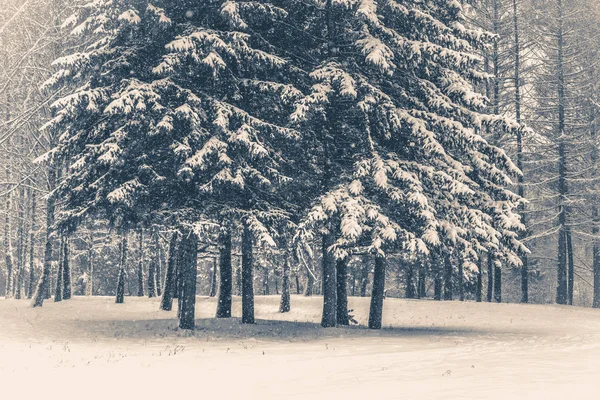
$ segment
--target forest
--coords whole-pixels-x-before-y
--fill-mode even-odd
[[[322,296],[321,327],[356,324],[348,297],[370,297],[368,328],[381,329],[385,299],[395,298],[573,305],[600,308],[599,122],[600,108],[600,4],[595,0],[287,0],[258,1],[216,0],[0,0],[0,296],[30,300],[32,307],[69,300],[74,296],[112,296],[118,305],[136,297],[159,297],[161,310],[177,309],[179,329],[195,328],[197,295],[216,298],[215,318],[232,318],[232,298],[242,297],[241,323],[255,323],[255,296],[280,295],[279,313],[289,313],[295,295]]]

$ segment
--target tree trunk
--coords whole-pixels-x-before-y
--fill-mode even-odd
[[[309,297],[313,295],[314,286],[314,282],[315,280],[312,274],[307,269],[307,280],[305,289],[304,294],[304,296]]]
[[[12,264],[12,250],[10,234],[11,232],[10,218],[11,208],[11,195],[9,192],[6,196],[5,210],[4,229],[4,256],[6,271],[7,271],[5,293],[5,298],[9,298],[12,293],[12,279],[13,275]],[[6,168],[6,181],[10,182],[10,177],[9,167],[7,163]]]
[[[291,254],[287,253],[284,262],[283,267],[282,288],[282,292],[279,310],[280,313],[285,313],[290,311],[290,283],[289,279],[290,271],[290,255]]]
[[[235,271],[235,280],[236,294],[237,296],[241,296],[242,294],[242,274],[241,267],[237,267]]]
[[[140,228],[138,234],[139,258],[137,273],[137,278],[138,288],[137,297],[143,297],[144,295],[143,274],[144,258],[143,238],[144,240],[143,228]]]
[[[411,261],[407,263],[406,274],[406,282],[405,297],[409,299],[413,299],[417,296],[414,283],[414,265]]]
[[[154,271],[155,279],[155,285],[156,295],[160,297],[162,296],[162,249],[160,243],[160,239],[159,235],[158,228],[155,228],[154,243],[156,253],[156,257],[155,272]]]
[[[337,324],[342,325],[349,325],[348,305],[347,282],[347,273],[348,259],[347,258],[343,259],[336,260],[336,269],[337,301],[337,305],[336,316]]]
[[[42,307],[45,299],[50,297],[51,286],[50,282],[52,266],[52,256],[53,251],[52,244],[52,231],[54,223],[55,201],[54,196],[49,195],[46,202],[46,232],[45,237],[44,260],[42,275],[39,280],[38,283],[32,304],[32,307]],[[56,173],[54,167],[51,166],[48,170],[48,180],[50,194],[53,191],[56,184]]]
[[[502,275],[502,271],[500,267],[496,264],[494,267],[494,301],[498,303],[502,302],[502,281],[501,279]]]
[[[444,300],[453,300],[453,267],[449,256],[445,256],[444,259]]]
[[[426,296],[426,269],[425,271],[426,266],[424,262],[419,262],[418,282],[417,291],[417,297],[420,298],[425,298]]]
[[[565,112],[566,102],[563,51],[564,40],[563,31],[563,17],[562,0],[557,0],[557,13],[558,31],[556,35],[557,45],[557,57],[556,62],[558,82],[557,88],[558,110],[558,124],[557,129],[559,161],[558,170],[559,213],[558,218],[559,233],[558,244],[557,289],[556,302],[559,304],[566,304],[568,295],[567,292],[567,246],[566,242],[567,216],[566,204],[568,192],[566,177],[567,172],[565,118]]]
[[[567,228],[566,232],[568,263],[568,304],[571,305],[573,304],[574,287],[574,258],[572,240],[570,228]]]
[[[212,268],[211,279],[210,284],[209,297],[215,297],[217,292],[217,263],[216,258],[212,258]]]
[[[375,266],[373,280],[373,286],[371,298],[368,326],[371,329],[380,329],[382,325],[382,316],[385,285],[385,260],[380,257],[375,257]]]
[[[72,277],[70,262],[70,241],[68,237],[65,237],[63,244],[64,248],[63,253],[63,265],[62,269],[63,273],[63,290],[62,294],[63,300],[67,300],[71,299],[72,295]]]
[[[296,294],[298,295],[302,294],[301,293],[300,281],[298,275],[296,272],[295,276]]]
[[[440,266],[438,255],[431,258],[431,265],[433,270],[434,276],[434,300],[439,301],[442,299],[443,277],[443,270],[445,269]]]
[[[118,276],[116,296],[115,302],[118,304],[124,303],[125,281],[126,277],[126,273],[125,269],[126,267],[128,246],[127,237],[127,232],[123,232],[122,235],[120,249],[120,266]]]
[[[366,297],[367,288],[369,281],[369,274],[370,266],[369,259],[366,255],[362,259],[361,278],[360,297]]]
[[[17,250],[16,281],[14,287],[14,299],[21,299],[23,295],[24,277],[24,222],[25,218],[24,213],[25,191],[23,186],[20,186],[17,204],[18,211],[17,232]]]
[[[171,237],[169,244],[167,260],[167,265],[165,275],[165,279],[164,288],[161,299],[160,310],[169,311],[172,309],[172,305],[175,289],[175,271],[177,259],[179,234],[178,232],[174,232]]]
[[[59,252],[58,267],[56,275],[54,302],[58,302],[62,301],[63,287],[63,280],[64,274],[63,270],[64,264],[63,260],[64,258],[64,243],[65,239],[64,235],[61,235],[59,247]]]
[[[220,236],[219,257],[219,270],[220,274],[219,285],[218,300],[216,316],[218,318],[231,318],[232,293],[232,279],[233,277],[231,253],[232,249],[232,242],[230,228],[225,228]]]
[[[242,323],[251,324],[255,323],[254,316],[254,300],[253,277],[253,239],[252,234],[247,223],[244,223],[242,238]]]
[[[198,238],[193,232],[189,231],[184,233],[181,243],[181,250],[183,254],[182,262],[179,266],[181,273],[181,295],[178,300],[181,305],[181,310],[179,320],[179,327],[182,329],[195,329],[195,312],[197,277],[197,263],[198,251],[197,246]]]
[[[458,259],[458,281],[459,301],[463,301],[465,300],[464,289],[464,273],[463,268],[464,268],[462,259]]]
[[[94,240],[93,233],[91,225],[89,228],[88,247],[87,257],[88,259],[88,281],[86,285],[86,296],[93,296],[93,288],[94,266]]]
[[[263,287],[263,295],[270,295],[269,278],[269,271],[268,267],[266,267],[264,268]]]
[[[492,255],[488,251],[487,260],[487,274],[488,278],[487,285],[487,302],[492,302],[493,298],[494,278],[494,263]]]
[[[323,234],[322,241],[322,280],[323,304],[323,309],[321,325],[323,327],[335,327],[337,319],[336,313],[337,309],[337,289],[336,278],[337,274],[336,269],[336,263],[333,254],[328,250],[334,243],[336,241],[332,232]]]
[[[478,262],[477,278],[476,289],[476,302],[482,302],[482,274],[483,264],[482,257],[480,254]]]

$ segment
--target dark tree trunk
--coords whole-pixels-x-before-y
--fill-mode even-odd
[[[300,280],[299,279],[298,275],[296,272],[295,277],[296,293],[297,295],[301,294]]]
[[[405,297],[409,299],[413,299],[417,296],[416,293],[414,282],[414,264],[410,262],[407,263],[406,274],[406,282]]]
[[[482,256],[479,256],[478,265],[477,275],[476,292],[476,302],[482,302],[482,275],[483,263]]]
[[[178,245],[179,236],[178,232],[174,232],[171,237],[169,244],[167,259],[167,265],[165,275],[165,279],[164,288],[161,299],[160,309],[166,311],[170,311],[172,308],[173,299],[175,290],[175,272],[177,259]]]
[[[487,260],[487,302],[492,302],[493,298],[494,278],[494,261],[492,256],[488,251]]]
[[[197,244],[198,240],[196,235],[192,231],[184,233],[181,243],[181,250],[183,254],[182,262],[179,266],[181,273],[181,295],[178,300],[181,305],[181,310],[179,320],[179,327],[182,329],[195,329],[195,309],[196,297],[197,261],[198,253]]]
[[[342,325],[349,325],[348,303],[347,286],[347,273],[348,259],[347,258],[343,259],[336,260],[336,269],[337,277],[336,275],[337,293],[337,307],[336,314],[337,324]]]
[[[433,270],[434,276],[434,300],[439,301],[442,299],[442,295],[443,281],[442,277],[444,268],[443,269],[439,262],[439,257],[435,256],[431,258],[431,265]]]
[[[220,274],[219,285],[218,300],[216,316],[218,318],[231,318],[232,293],[232,279],[233,277],[231,253],[232,249],[232,242],[230,230],[227,227],[220,236],[219,257],[219,270]]]
[[[154,240],[154,244],[156,253],[156,257],[155,272],[154,271],[155,279],[155,287],[157,296],[161,297],[162,293],[162,282],[161,278],[162,270],[162,252],[158,230],[158,228],[155,228]]]
[[[181,236],[178,243],[177,260],[175,272],[176,286],[175,298],[179,299],[178,300],[177,307],[177,314],[178,318],[181,318],[182,308],[183,282],[184,276],[183,278],[184,270],[183,264],[185,261],[185,255],[186,257],[185,248],[185,237]]]
[[[449,256],[445,256],[444,259],[444,300],[453,300],[453,267]]]
[[[290,311],[290,282],[289,278],[290,272],[290,254],[286,254],[283,266],[282,287],[282,292],[279,310],[280,313],[285,313]]]
[[[268,267],[266,267],[264,268],[263,287],[263,295],[270,295],[269,278],[269,271]]]
[[[426,268],[425,270],[426,264],[423,262],[419,262],[418,284],[417,290],[417,294],[418,298],[425,298],[426,296]]]
[[[567,228],[566,235],[567,244],[568,264],[568,304],[571,305],[573,304],[574,287],[574,258],[571,232],[569,228]]]
[[[494,270],[494,301],[498,303],[502,302],[502,282],[501,278],[502,276],[502,272],[501,268],[497,265],[495,265]]]
[[[21,299],[23,295],[24,277],[24,222],[25,218],[24,214],[25,192],[24,187],[20,185],[17,206],[18,210],[17,233],[17,249],[16,282],[14,286],[14,299]]]
[[[373,279],[373,286],[371,298],[368,326],[371,329],[380,329],[382,325],[382,319],[383,305],[385,286],[385,260],[380,257],[375,257],[375,265]]]
[[[118,304],[124,303],[125,282],[126,276],[125,268],[126,268],[128,244],[127,241],[127,233],[123,231],[120,249],[120,267],[118,277],[116,296],[115,302]]]
[[[521,303],[529,303],[528,276],[528,259],[526,254],[521,257],[522,264],[521,273]]]
[[[304,293],[304,296],[309,297],[313,295],[314,285],[315,280],[311,272],[307,270],[307,278],[306,285]]]
[[[63,292],[63,282],[62,282],[64,275],[63,271],[64,261],[63,262],[64,256],[64,246],[65,236],[61,235],[59,247],[59,252],[58,267],[56,275],[55,290],[54,297],[54,301],[57,302],[62,301],[63,297],[62,298]]]
[[[360,285],[361,283],[360,290],[360,297],[366,297],[367,288],[369,281],[369,275],[370,265],[368,256],[364,256],[362,259],[361,277]]]
[[[255,323],[254,316],[254,300],[253,277],[253,237],[248,225],[244,223],[242,238],[242,323],[251,324]]]
[[[64,246],[63,255],[63,265],[62,269],[63,273],[63,292],[62,294],[63,300],[67,300],[71,299],[72,295],[72,285],[70,261],[70,241],[68,237],[65,236],[63,246]]]
[[[88,281],[86,285],[86,296],[93,296],[93,288],[94,266],[94,248],[93,250],[94,240],[92,228],[90,225],[89,229],[88,248],[87,256],[88,262]]]
[[[464,286],[463,265],[463,260],[459,258],[458,263],[458,284],[459,298],[460,302],[465,300],[464,290]]]
[[[323,306],[322,320],[321,323],[322,327],[335,327],[337,319],[336,313],[337,309],[337,288],[336,279],[337,275],[336,270],[336,263],[333,255],[328,249],[336,242],[333,233],[327,233],[323,234],[322,243],[322,270],[323,274],[322,278]]]
[[[139,262],[138,260],[137,279],[138,286],[137,297],[144,297],[143,273],[144,261],[144,257],[143,238],[144,240],[143,228],[140,228],[138,234]]]
[[[558,192],[559,196],[558,223],[559,230],[557,256],[558,261],[557,270],[557,289],[556,302],[559,304],[566,304],[568,296],[567,289],[567,240],[566,236],[567,224],[567,212],[565,204],[568,196],[567,176],[567,145],[565,127],[566,103],[566,90],[564,70],[564,39],[563,24],[564,20],[562,4],[561,0],[558,0],[556,9],[557,11],[558,31],[555,36],[557,42],[556,63],[556,68],[558,81],[556,86],[557,92],[557,111],[558,123],[556,132],[558,139]]]

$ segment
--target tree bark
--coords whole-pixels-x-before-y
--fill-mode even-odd
[[[219,270],[220,274],[219,285],[218,300],[216,316],[218,318],[231,318],[232,293],[232,281],[233,275],[231,254],[232,248],[232,244],[231,233],[228,227],[220,234],[219,259]]]
[[[315,280],[312,274],[307,269],[307,278],[306,285],[304,293],[304,296],[309,297],[313,295],[314,286],[314,282]]]
[[[296,290],[296,294],[298,295],[302,294],[301,293],[300,281],[297,273],[295,273],[295,278]]]
[[[270,295],[269,278],[269,271],[268,267],[264,267],[263,286],[263,295]]]
[[[216,258],[212,258],[212,268],[211,279],[210,284],[209,297],[215,297],[217,292],[217,263]]]
[[[405,297],[409,299],[413,299],[417,297],[417,295],[414,283],[414,263],[410,262],[407,262],[406,275],[406,282]]]
[[[335,240],[333,233],[324,233],[322,239],[322,269],[323,273],[322,280],[323,304],[321,327],[335,327],[337,319],[336,313],[337,309],[337,304],[336,263],[333,254],[328,250],[334,244]]]
[[[417,296],[417,298],[421,299],[426,297],[426,272],[425,268],[426,266],[424,262],[420,261],[418,264],[418,271],[419,269],[418,275]]]
[[[482,257],[480,254],[478,262],[477,278],[476,289],[476,302],[482,302],[482,284],[483,264]]]
[[[370,266],[369,259],[366,255],[362,259],[361,278],[360,297],[366,297],[367,288],[369,281],[369,274]]]
[[[556,61],[557,73],[558,124],[557,128],[559,161],[558,172],[559,211],[558,218],[559,233],[558,242],[557,289],[556,302],[559,304],[567,304],[567,246],[566,242],[567,216],[566,204],[568,191],[566,177],[567,171],[567,167],[565,135],[565,112],[566,102],[563,51],[564,40],[563,29],[563,15],[562,0],[557,0],[557,14],[558,30],[556,35],[557,45],[557,57]]]
[[[502,302],[502,282],[501,278],[502,276],[502,272],[501,268],[497,265],[495,265],[494,268],[494,301],[498,303]]]
[[[160,309],[166,311],[171,311],[175,289],[175,271],[177,259],[179,235],[179,232],[174,232],[171,237],[169,244],[167,266],[165,274],[165,282],[161,300]]]
[[[290,311],[290,283],[289,279],[290,271],[290,255],[287,251],[283,266],[282,287],[282,292],[279,310],[280,313],[285,313]]]
[[[431,263],[434,275],[434,300],[439,301],[442,299],[443,279],[443,272],[444,268],[440,265],[439,261],[439,257],[435,256],[431,258]]]
[[[63,290],[62,294],[63,300],[67,300],[71,299],[72,295],[72,277],[70,262],[70,241],[68,237],[64,237],[63,248],[63,265],[62,269],[63,273]]]
[[[9,192],[6,196],[5,210],[4,229],[4,241],[3,245],[4,251],[4,258],[6,270],[7,271],[5,293],[5,298],[10,298],[12,291],[12,280],[13,276],[12,263],[12,250],[10,234],[11,232],[11,223],[10,219],[11,207],[11,195]],[[7,163],[6,168],[6,181],[10,182],[10,177],[9,167]]]
[[[348,258],[343,259],[336,260],[336,267],[337,303],[336,317],[338,325],[349,325],[348,303],[347,284],[347,274]]]
[[[444,300],[453,300],[453,267],[449,256],[445,256],[444,259]]]
[[[385,286],[385,260],[380,257],[375,257],[375,264],[373,280],[373,286],[371,298],[368,326],[371,329],[380,329],[382,325],[382,319],[383,305]]]
[[[13,293],[15,299],[21,299],[23,295],[24,277],[24,222],[25,218],[24,214],[25,192],[24,187],[21,185],[19,189],[19,194],[17,204],[18,211],[17,232],[17,251],[16,280]]]
[[[253,277],[253,239],[252,234],[247,223],[244,223],[242,238],[242,323],[251,324],[255,323],[254,316],[254,300]]]
[[[49,195],[46,201],[46,230],[45,237],[44,260],[42,274],[38,282],[35,295],[32,303],[32,307],[42,307],[45,299],[50,297],[51,286],[50,282],[50,278],[52,267],[53,248],[52,243],[52,238],[54,221],[55,203],[55,199],[53,195]],[[54,190],[56,183],[56,175],[55,168],[51,166],[48,170],[48,179],[50,194]]]
[[[181,295],[178,300],[181,305],[181,310],[179,320],[179,327],[182,329],[195,329],[195,312],[197,277],[197,261],[198,251],[197,246],[198,238],[193,232],[189,231],[184,233],[181,243],[181,250],[183,253],[182,262],[179,267],[181,271]]]
[[[63,270],[64,262],[63,263],[64,255],[64,242],[65,238],[64,235],[61,235],[60,242],[58,265],[56,276],[54,299],[55,302],[59,302],[62,301],[63,287],[63,280],[64,274]]]
[[[567,246],[568,274],[568,304],[571,305],[573,304],[574,288],[574,258],[572,240],[571,232],[570,228],[567,228],[566,233]]]
[[[487,285],[487,302],[492,302],[493,298],[494,278],[494,263],[492,255],[488,251],[487,260],[487,274],[488,278]]]
[[[137,278],[138,288],[137,297],[144,297],[143,273],[144,261],[144,254],[143,241],[144,237],[143,228],[140,228],[138,234],[139,262],[138,260]]]
[[[120,266],[118,276],[116,296],[115,302],[118,304],[124,303],[125,282],[126,276],[126,271],[125,271],[127,259],[127,250],[128,245],[127,238],[127,232],[123,232],[122,235],[120,249]]]
[[[459,294],[459,301],[463,301],[465,300],[464,287],[464,271],[463,260],[459,258],[458,263],[458,282],[457,282]]]

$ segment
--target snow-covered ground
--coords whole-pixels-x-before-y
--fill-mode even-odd
[[[158,299],[128,297],[124,305],[115,305],[112,297],[78,298],[60,303],[47,302],[42,309],[30,309],[27,301],[0,300],[0,390],[5,398],[76,399],[176,399],[181,395],[191,399],[217,395],[219,399],[243,398],[316,399],[491,399],[600,399],[600,310],[555,306],[385,299],[383,330],[373,331],[365,328],[369,305],[368,298],[349,298],[360,327],[323,329],[319,325],[322,299],[292,296],[292,313],[278,314],[278,296],[256,297],[257,322],[254,326],[242,325],[238,319],[214,320],[215,300],[198,297],[197,309],[198,328],[194,333],[178,331],[174,312],[158,312]],[[233,313],[241,315],[240,299],[235,297]]]

